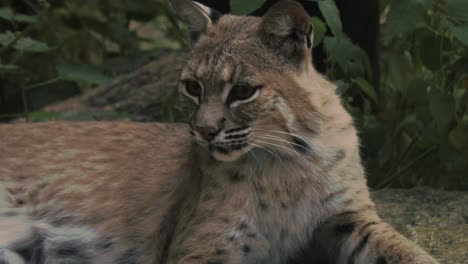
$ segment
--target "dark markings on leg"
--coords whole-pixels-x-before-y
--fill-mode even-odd
[[[115,263],[120,264],[135,264],[139,263],[138,260],[138,255],[136,249],[132,248],[134,249],[129,249],[116,259]]]
[[[241,219],[240,222],[239,227],[241,230],[245,230],[248,226],[246,221],[245,219]]]
[[[351,233],[355,230],[356,224],[355,222],[351,222],[351,223],[342,224],[338,225],[335,227],[335,231],[338,233]]]
[[[355,259],[360,253],[363,249],[367,243],[371,234],[371,232],[369,232],[363,236],[355,248],[352,252],[348,259],[347,263],[350,264],[354,264]]]
[[[81,249],[71,244],[69,245],[64,245],[59,247],[55,252],[56,256],[62,258],[73,258],[81,254]]]
[[[247,234],[248,237],[251,238],[255,239],[256,238],[256,234],[252,231],[248,231]]]
[[[43,239],[39,233],[37,233],[34,237],[25,243],[19,245],[14,248],[14,251],[18,254],[24,259],[29,261],[26,263],[42,263],[43,257]]]
[[[387,264],[387,261],[385,257],[381,256],[380,256],[377,258],[375,263],[378,264]]]
[[[261,194],[264,194],[265,192],[266,191],[264,186],[260,184],[257,183],[256,182],[254,187],[257,192]]]
[[[299,151],[302,153],[306,153],[311,151],[311,147],[310,146],[307,142],[300,138],[295,136],[293,136],[292,139],[294,144],[292,144],[295,150]]]
[[[264,231],[263,236],[269,241],[271,241],[272,237],[271,233],[265,232]]]
[[[266,210],[267,210],[269,206],[267,200],[263,197],[259,197],[259,204],[261,208],[261,209]]]
[[[114,242],[112,238],[107,238],[103,239],[103,240],[99,242],[99,247],[103,249],[108,249],[114,246]]]
[[[242,247],[242,251],[247,254],[248,253],[252,250],[251,249],[249,245],[243,245]]]
[[[365,232],[368,227],[379,224],[379,222],[369,222],[365,224],[366,225],[361,226],[359,231],[359,235],[361,235]]]
[[[286,209],[288,208],[287,204],[283,201],[280,201],[281,208]]]
[[[51,255],[59,259],[64,262],[72,264],[73,263],[79,263],[81,264],[92,263],[93,257],[91,253],[85,244],[81,241],[72,240],[70,241],[64,241],[57,244],[55,249],[50,252],[46,252],[45,255]]]

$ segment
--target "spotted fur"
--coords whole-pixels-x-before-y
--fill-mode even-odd
[[[180,76],[181,107],[190,119],[189,125],[140,124],[128,122],[118,123],[56,123],[0,125],[0,205],[7,213],[0,215],[0,255],[5,262],[20,261],[38,263],[205,263],[217,264],[254,263],[308,263],[314,259],[331,263],[438,263],[432,257],[398,233],[378,217],[366,186],[365,175],[359,154],[359,143],[352,119],[342,106],[335,92],[335,86],[314,70],[310,56],[312,29],[307,15],[301,6],[293,1],[280,1],[262,18],[225,15],[212,20],[214,12],[186,0],[171,0],[175,10],[188,25],[192,42],[191,52]]]

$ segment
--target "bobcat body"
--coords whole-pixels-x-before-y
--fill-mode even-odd
[[[293,1],[279,1],[263,18],[223,16],[190,1],[173,0],[172,5],[191,30],[192,51],[182,72],[180,85],[181,105],[190,120],[188,125],[117,123],[61,123],[0,125],[0,203],[4,208],[0,213],[0,236],[5,260],[21,259],[35,263],[290,263],[306,261],[300,258],[302,250],[316,250],[314,258],[333,263],[438,263],[431,257],[379,219],[370,198],[359,154],[359,143],[352,119],[342,106],[333,85],[313,69],[310,56],[312,30],[307,15],[300,5]],[[4,227],[3,223],[15,223],[16,229]]]

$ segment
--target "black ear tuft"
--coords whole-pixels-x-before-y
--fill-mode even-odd
[[[305,56],[305,52],[312,47],[312,42],[313,28],[309,21],[310,17],[301,5],[297,1],[291,0],[282,0],[271,7],[262,19],[259,30],[259,33],[266,43],[271,46],[274,50],[278,50],[283,56],[298,60],[298,56],[302,58]]]

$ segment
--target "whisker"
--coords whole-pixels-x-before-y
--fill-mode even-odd
[[[272,151],[266,148],[261,146],[254,143],[249,143],[252,145],[268,152],[278,159],[281,163],[282,162],[284,161]]]
[[[302,145],[283,139],[282,138],[270,135],[266,135],[260,136],[258,135],[255,137],[260,138],[269,139],[278,141],[286,143],[292,146],[297,146],[308,152],[312,154],[315,154],[309,148],[305,147]]]
[[[311,146],[315,145],[307,138],[306,137],[296,133],[287,132],[283,131],[276,130],[260,129],[255,129],[258,131],[263,131],[275,133],[290,135],[290,136],[299,138],[300,139],[301,139],[307,143]]]
[[[249,151],[247,152],[253,156],[253,157],[257,162],[258,164],[259,162],[259,161],[255,155],[250,149]]]
[[[269,145],[285,149],[290,151],[294,153],[303,159],[305,160],[303,161],[308,161],[302,156],[304,155],[302,155],[296,151],[290,148],[276,144],[272,143],[259,140],[256,140],[256,142],[261,143],[268,145]]]

